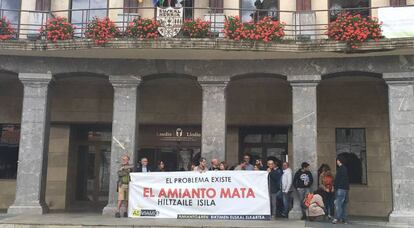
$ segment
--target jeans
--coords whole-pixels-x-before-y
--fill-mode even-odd
[[[325,192],[323,201],[324,200],[325,209],[325,214],[328,215],[333,216],[334,208],[334,200],[335,196],[333,192]]]
[[[281,200],[281,196],[282,192],[280,191],[276,192],[278,193],[271,193],[270,196],[271,206],[270,204],[271,208],[271,215],[275,215],[274,216],[278,215],[278,210],[280,209],[280,205],[277,204],[279,203],[277,203],[280,198]]]
[[[347,220],[347,214],[346,207],[349,199],[348,198],[348,190],[341,189],[337,189],[335,193],[335,208],[336,212],[335,219],[345,221]]]
[[[291,199],[290,192],[286,193],[283,193],[282,197],[283,203],[283,215],[286,216],[288,215],[289,211],[291,208]]]
[[[306,217],[306,206],[304,205],[304,201],[305,197],[309,192],[310,194],[310,188],[298,188],[297,190],[299,201],[300,199],[300,204],[303,218],[304,217]]]

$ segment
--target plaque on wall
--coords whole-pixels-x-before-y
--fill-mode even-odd
[[[180,31],[182,27],[183,21],[183,8],[174,8],[170,7],[164,8],[157,7],[157,21],[161,24],[158,28],[158,32],[164,37],[168,38],[172,38],[176,36]]]

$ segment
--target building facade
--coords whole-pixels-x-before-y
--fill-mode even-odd
[[[121,154],[128,153],[135,161],[143,156],[148,157],[153,167],[159,159],[165,161],[169,170],[189,170],[190,163],[199,157],[216,158],[235,166],[247,152],[257,159],[272,156],[291,163],[295,171],[303,161],[309,162],[314,176],[320,164],[327,163],[335,170],[335,157],[344,152],[350,160],[351,182],[349,211],[351,215],[382,217],[389,217],[392,222],[414,223],[414,199],[411,195],[414,179],[411,174],[414,159],[412,147],[414,143],[414,38],[386,40],[355,53],[336,52],[344,47],[339,43],[314,43],[326,38],[322,29],[331,19],[331,13],[339,8],[366,7],[366,14],[376,16],[380,7],[413,5],[414,1],[372,0],[352,4],[347,1],[310,0],[296,1],[285,0],[269,1],[268,14],[286,23],[286,37],[293,42],[271,45],[229,42],[218,34],[217,38],[199,40],[182,38],[148,41],[115,40],[100,48],[83,38],[83,26],[94,16],[108,16],[119,24],[131,16],[154,17],[155,11],[151,0],[134,1],[106,0],[93,1],[67,0],[30,0],[14,1],[0,0],[1,16],[6,16],[19,33],[14,41],[0,41],[0,147],[1,153],[0,208],[12,214],[45,213],[49,210],[64,211],[94,210],[112,214],[116,201],[116,174]],[[254,1],[243,0],[205,1],[181,1],[186,17],[214,18],[218,30],[223,16],[238,15],[246,21],[254,11]],[[78,24],[78,39],[61,45],[30,39],[50,14],[66,17],[74,24]],[[291,213],[298,212],[298,204]],[[215,9],[213,17],[210,9]]]

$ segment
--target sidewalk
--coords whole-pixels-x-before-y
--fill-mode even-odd
[[[56,214],[51,214],[42,215],[26,215],[12,216],[4,214],[0,214],[0,228],[32,228],[36,227],[55,228],[65,228],[98,227],[102,228],[109,227],[120,227],[124,228],[135,227],[167,227],[171,228],[178,227],[184,227],[188,228],[199,227],[222,227],[231,228],[235,227],[246,228],[260,227],[267,228],[294,228],[313,227],[317,228],[340,227],[376,228],[387,227],[410,227],[408,226],[392,226],[385,221],[377,220],[354,219],[347,225],[340,224],[334,225],[328,222],[307,222],[295,220],[290,220],[284,219],[268,221],[233,221],[211,220],[188,220],[166,219],[143,219],[121,218],[105,217],[99,214],[60,213]]]

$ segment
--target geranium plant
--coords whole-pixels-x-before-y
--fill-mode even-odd
[[[12,38],[14,34],[14,30],[9,21],[4,17],[0,19],[0,40],[7,40]]]
[[[348,46],[352,49],[356,48],[360,45],[367,40],[371,39],[377,41],[382,37],[381,23],[376,18],[370,17],[363,17],[359,14],[354,14],[347,12],[345,12],[338,15],[337,19],[329,24],[328,28],[326,33],[330,39],[346,42]]]
[[[47,39],[53,42],[55,42],[58,40],[65,40],[72,39],[74,34],[75,26],[68,22],[67,18],[60,17],[56,17],[48,20],[45,27],[43,28],[42,29],[41,33],[46,36]]]
[[[239,40],[262,41],[267,42],[279,40],[285,35],[284,30],[284,24],[277,21],[273,20],[269,17],[265,17],[256,23],[252,22],[253,21],[249,22],[241,23],[239,16],[230,17],[226,20],[225,24],[224,29],[225,36],[230,39]]]
[[[85,34],[86,37],[92,39],[98,45],[102,45],[106,43],[111,39],[119,36],[120,35],[120,31],[119,30],[113,21],[112,21],[107,17],[101,19],[96,17],[88,24]]]
[[[203,20],[200,18],[198,18],[194,20],[192,19],[186,19],[183,24],[183,35],[191,38],[205,38],[210,36],[210,29],[211,23],[208,21]]]
[[[131,22],[130,22],[126,29],[125,34],[127,37],[140,38],[157,38],[159,35],[158,30],[158,26],[159,28],[160,24],[157,20],[151,19],[140,19],[136,18]]]

